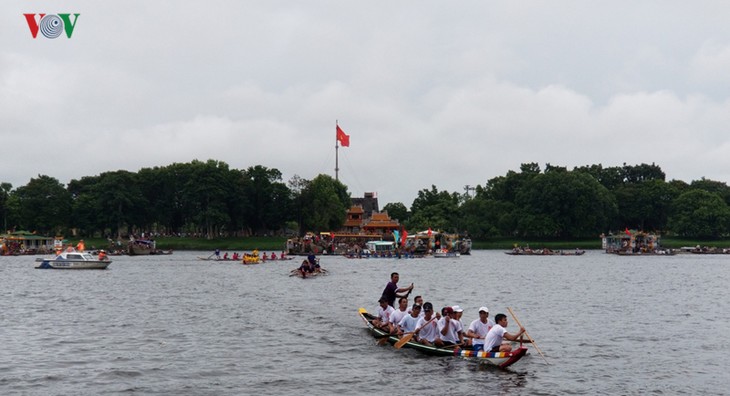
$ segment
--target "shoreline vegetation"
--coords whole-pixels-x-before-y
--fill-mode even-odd
[[[286,237],[231,237],[210,239],[182,237],[160,237],[155,239],[157,248],[162,250],[199,251],[213,251],[217,249],[224,251],[250,251],[254,250],[279,252],[285,250]],[[555,250],[570,250],[574,249],[591,250],[601,250],[601,239],[597,237],[593,239],[573,240],[568,241],[560,240],[525,240],[510,238],[496,238],[479,241],[473,240],[472,250],[510,250],[516,246],[537,248],[549,248]],[[730,239],[698,240],[662,237],[661,242],[662,247],[676,249],[687,246],[707,246],[724,248],[730,246]],[[76,245],[80,239],[84,239],[87,250],[110,249],[108,240],[104,238],[67,238],[66,243]]]

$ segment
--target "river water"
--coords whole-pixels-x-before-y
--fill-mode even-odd
[[[583,256],[509,256],[500,251],[477,251],[455,259],[349,259],[322,256],[321,263],[331,275],[306,280],[288,276],[296,261],[248,265],[197,260],[211,252],[177,252],[171,256],[111,257],[114,261],[106,271],[34,270],[34,257],[0,257],[0,395],[123,395],[374,394],[428,395],[433,394],[727,394],[730,377],[730,255],[694,255],[622,257],[591,250]],[[374,313],[378,299],[393,270],[400,273],[400,287],[415,283],[414,295],[421,294],[436,307],[458,304],[465,309],[462,320],[466,326],[476,317],[479,306],[489,306],[490,317],[511,307],[545,355],[547,362],[535,351],[505,371],[458,358],[427,357],[411,350],[376,345],[356,313],[360,306]],[[518,330],[511,316],[508,331]]]

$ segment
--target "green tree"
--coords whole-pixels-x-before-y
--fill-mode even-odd
[[[12,184],[5,182],[0,183],[0,213],[2,214],[3,228],[2,232],[6,232],[8,230],[7,226],[8,222],[8,214],[10,205],[9,203],[10,193],[12,190]]]
[[[692,181],[689,186],[690,189],[694,189],[703,190],[712,193],[714,193],[721,197],[726,203],[726,204],[730,205],[730,187],[728,187],[726,183],[717,181],[710,180],[703,177],[699,180]]]
[[[524,236],[570,238],[593,236],[608,226],[616,211],[616,205],[609,191],[588,174],[572,172],[551,172],[535,176],[519,190],[515,202],[519,216],[517,232]]]
[[[229,168],[226,163],[213,160],[203,162],[195,160],[190,163],[190,171],[189,178],[184,184],[182,190],[186,208],[186,215],[194,229],[210,239],[219,236],[224,231],[225,225],[230,223],[230,217],[228,212],[227,201],[232,195],[232,187]]]
[[[730,221],[730,209],[726,203],[719,195],[702,190],[693,190],[683,193],[674,200],[672,207],[672,214],[669,219],[669,226],[676,235],[694,238],[717,238],[728,232],[728,224]]]
[[[625,227],[643,230],[655,230],[662,231],[666,229],[669,214],[673,200],[679,195],[678,191],[670,184],[658,179],[634,183],[627,183],[619,187],[614,191],[619,213],[619,222],[618,226],[621,230]]]
[[[344,222],[346,215],[346,211],[351,207],[351,200],[346,186],[327,175],[320,174],[311,181],[307,185],[301,192],[302,220],[300,224],[304,233],[305,230],[317,232],[335,230],[340,228]]]
[[[403,203],[397,202],[395,203],[389,203],[385,205],[382,209],[387,212],[390,217],[397,220],[403,225],[409,218],[409,213],[407,207]]]
[[[459,207],[461,196],[457,193],[450,193],[447,191],[439,191],[433,184],[430,190],[426,189],[419,191],[411,206],[411,215],[405,224],[409,229],[424,229],[429,228],[448,231],[460,231],[458,222],[459,218]]]
[[[276,169],[271,169],[258,165],[247,169],[244,173],[245,185],[245,193],[250,209],[246,218],[248,225],[258,232],[265,232],[283,228],[291,213],[293,203],[290,191],[282,181],[282,173]]]
[[[13,193],[17,201],[19,213],[19,227],[45,234],[62,233],[69,224],[72,204],[71,195],[57,179],[44,175],[39,175],[38,178],[32,178],[28,184],[17,189]]]

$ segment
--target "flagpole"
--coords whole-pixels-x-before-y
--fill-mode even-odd
[[[339,139],[338,141],[337,132],[338,122],[336,119],[336,147],[335,145],[336,153],[336,158],[335,171],[336,181],[338,181],[338,173],[339,169],[338,164],[338,152],[339,144],[338,146]]]

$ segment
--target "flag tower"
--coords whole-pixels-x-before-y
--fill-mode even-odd
[[[337,119],[336,121],[336,156],[335,173],[336,181],[338,181],[338,173],[339,169],[338,162],[338,154],[339,144],[341,143],[343,147],[349,147],[349,135],[345,134],[343,130],[339,127]]]

